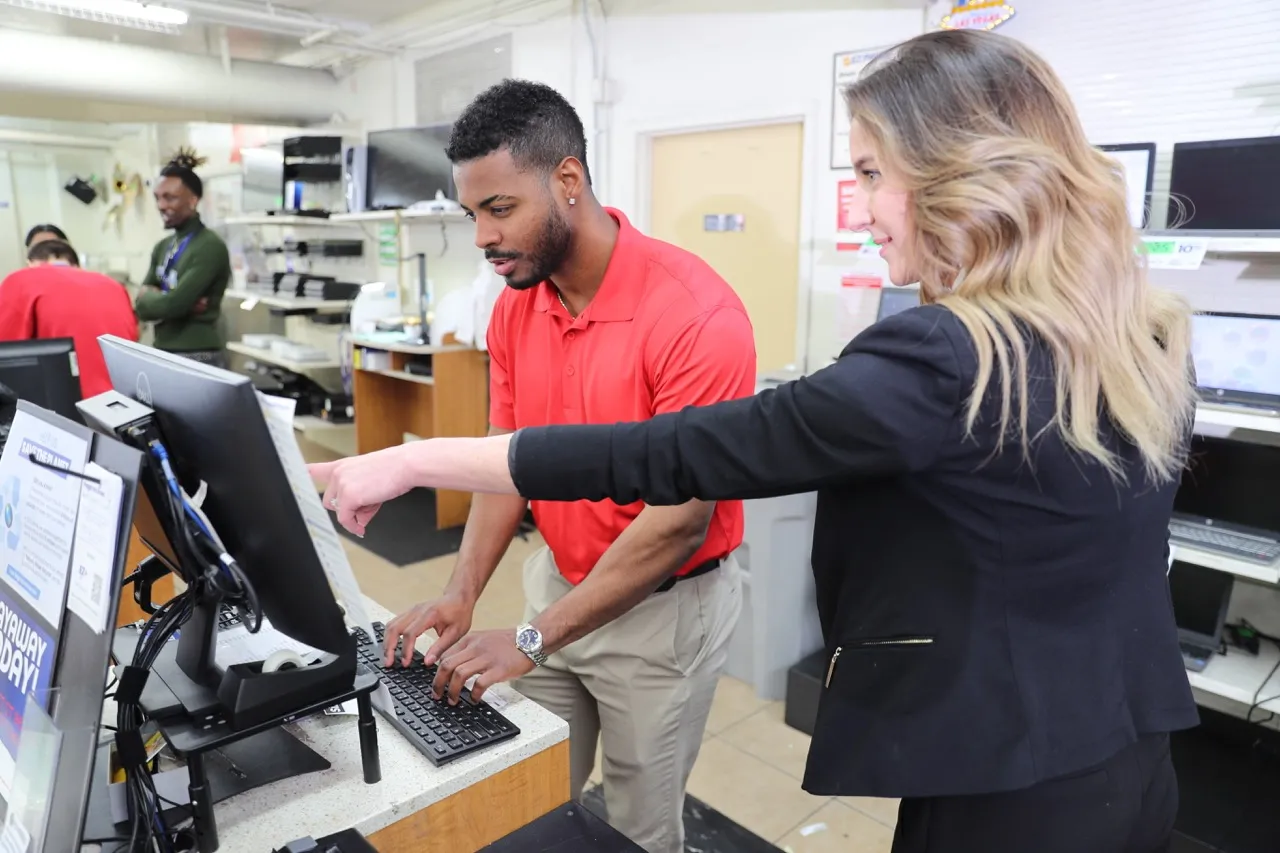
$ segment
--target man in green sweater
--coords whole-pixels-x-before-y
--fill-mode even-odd
[[[140,320],[154,323],[154,344],[156,348],[221,367],[226,367],[221,319],[221,302],[231,277],[229,250],[218,234],[204,226],[197,210],[203,191],[202,181],[193,170],[203,162],[190,151],[181,150],[163,170],[154,191],[158,209],[166,228],[174,230],[173,236],[160,241],[153,250],[148,272],[134,305]]]

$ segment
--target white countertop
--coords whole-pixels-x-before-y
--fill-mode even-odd
[[[568,724],[506,685],[498,685],[488,691],[507,703],[498,710],[521,730],[516,738],[436,768],[376,712],[382,781],[371,786],[364,782],[356,717],[313,717],[288,726],[288,730],[332,764],[331,769],[284,780],[246,792],[214,806],[221,852],[267,851],[303,836],[319,837],[353,827],[368,836],[569,738]],[[387,622],[393,614],[366,598],[370,619]],[[425,651],[429,643],[421,640],[419,646]]]

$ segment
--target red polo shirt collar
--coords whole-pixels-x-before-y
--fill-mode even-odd
[[[644,239],[620,210],[606,207],[606,211],[619,226],[618,237],[599,290],[574,324],[584,324],[592,322],[623,322],[632,320],[644,293],[647,268],[647,256]],[[548,280],[539,284],[534,304],[535,310],[545,313],[560,303],[554,284]]]

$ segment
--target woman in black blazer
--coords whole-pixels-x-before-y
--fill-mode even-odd
[[[501,438],[432,440],[315,468],[343,525],[360,532],[382,502],[416,485],[515,494],[542,500],[605,500],[671,505],[687,501],[754,498],[818,490],[812,561],[829,664],[803,787],[814,794],[902,797],[894,853],[1148,853],[1169,849],[1177,798],[1167,732],[1196,725],[1197,715],[1178,647],[1167,586],[1167,526],[1194,416],[1187,306],[1149,287],[1128,217],[1122,177],[1087,141],[1062,83],[1043,61],[1012,38],[968,31],[927,33],[891,50],[850,87],[851,147],[860,189],[854,212],[879,245],[894,284],[920,281],[923,304],[867,328],[829,368],[751,398],[620,425],[531,428]],[[574,636],[580,636],[651,593],[662,579],[594,574],[575,590]],[[440,689],[479,675],[476,690],[512,675],[514,639],[479,637],[458,643],[441,664]]]

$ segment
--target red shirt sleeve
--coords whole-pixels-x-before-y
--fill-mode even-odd
[[[486,343],[489,355],[489,371],[490,401],[489,422],[490,428],[515,431],[516,427],[514,411],[514,400],[508,367],[508,354],[506,338],[508,295],[505,289],[495,304],[486,334]]]
[[[702,406],[753,395],[755,389],[757,364],[753,330],[746,314],[736,307],[717,307],[700,315],[678,331],[659,355],[654,376],[653,411],[654,415],[678,411],[689,406]]]
[[[0,285],[0,340],[28,340],[35,338],[36,328],[35,303],[29,288],[25,286],[22,276],[18,274],[7,277]]]

